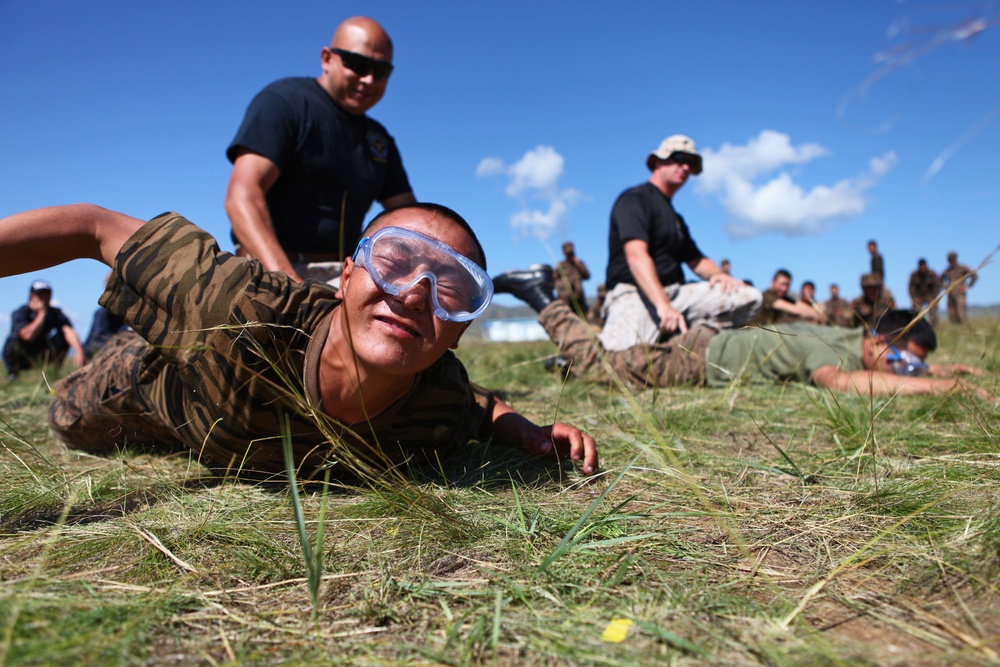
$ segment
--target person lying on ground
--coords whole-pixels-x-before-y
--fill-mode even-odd
[[[652,345],[637,345],[623,351],[605,351],[588,325],[552,296],[552,275],[549,266],[525,271],[512,271],[493,278],[496,293],[511,293],[539,312],[539,322],[559,348],[559,354],[569,361],[572,375],[600,379],[609,371],[637,388],[702,383],[716,388],[735,382],[797,381],[841,392],[854,391],[864,395],[893,394],[948,393],[963,388],[962,382],[949,375],[982,373],[964,364],[929,366],[924,359],[938,345],[931,325],[911,311],[894,311],[884,316],[871,331],[797,323],[719,331],[705,326],[696,327],[665,342]],[[972,387],[982,398],[993,398],[985,390]]]
[[[131,444],[165,448],[188,448],[214,470],[281,476],[285,472],[283,436],[289,440],[300,475],[322,477],[324,468],[332,468],[334,477],[415,462],[439,462],[477,437],[530,452],[581,462],[584,474],[597,472],[598,460],[594,439],[569,424],[537,426],[494,395],[470,382],[462,364],[452,352],[473,318],[483,313],[493,294],[482,248],[465,219],[443,206],[416,203],[384,212],[372,221],[353,256],[346,259],[339,289],[314,281],[298,283],[282,273],[265,270],[260,262],[221,252],[211,236],[174,212],[146,222],[90,204],[32,210],[0,220],[0,271],[8,276],[87,257],[107,263],[114,271],[99,302],[134,329],[115,335],[88,366],[58,382],[48,419],[58,438],[69,446],[103,454]]]

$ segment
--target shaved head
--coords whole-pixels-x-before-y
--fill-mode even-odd
[[[331,43],[332,47],[341,48],[381,60],[392,62],[393,48],[392,40],[379,23],[367,17],[358,17],[347,18],[336,28]]]
[[[380,101],[385,92],[388,81],[388,75],[378,79],[371,71],[360,72],[348,66],[350,59],[359,59],[363,61],[391,64],[393,56],[393,42],[380,24],[368,17],[352,17],[342,22],[336,29],[329,47],[323,47],[321,54],[322,73],[316,80],[343,110],[352,115],[363,115]]]

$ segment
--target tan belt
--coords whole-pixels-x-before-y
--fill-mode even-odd
[[[336,253],[324,253],[314,252],[306,253],[285,251],[289,259],[294,264],[300,264],[320,262],[339,262],[343,259]],[[235,254],[240,257],[249,258],[254,258],[242,245],[236,245]]]

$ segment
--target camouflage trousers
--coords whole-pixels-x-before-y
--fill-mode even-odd
[[[963,324],[968,322],[966,294],[958,288],[948,292],[947,305],[948,314],[951,322],[957,324]]]
[[[54,385],[55,398],[49,409],[49,424],[59,440],[69,447],[95,453],[113,453],[128,446],[149,447],[171,451],[185,448],[172,429],[168,427],[149,409],[140,392],[137,378],[140,362],[149,348],[147,342],[130,330],[114,335],[88,364]]]
[[[933,302],[935,297],[929,296],[924,297],[912,297],[912,306],[913,310],[918,311],[922,310],[926,305],[929,309],[926,316],[932,327],[937,327],[938,321],[938,304]]]
[[[685,333],[653,345],[636,345],[625,350],[607,352],[596,337],[592,327],[576,315],[573,310],[560,301],[555,301],[540,312],[539,322],[559,348],[560,354],[570,361],[570,370],[575,376],[606,381],[611,374],[636,387],[669,386],[684,384],[700,384],[704,382],[708,344],[717,331],[708,327],[697,326]]]

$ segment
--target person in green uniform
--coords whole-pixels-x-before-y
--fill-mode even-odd
[[[616,376],[639,388],[685,384],[704,384],[718,388],[734,382],[801,382],[836,391],[855,391],[865,395],[892,394],[946,393],[958,389],[960,381],[953,376],[963,374],[981,375],[981,371],[963,364],[927,365],[926,356],[936,349],[937,341],[932,327],[911,311],[892,311],[878,321],[874,330],[853,329],[802,323],[792,323],[718,331],[701,325],[659,344],[634,346],[622,351],[606,351],[581,319],[553,297],[551,268],[543,267],[525,271],[512,271],[493,278],[495,290],[521,298],[539,313],[539,321],[566,360],[573,375],[601,380],[609,367]],[[982,397],[990,397],[985,390],[975,389]]]

